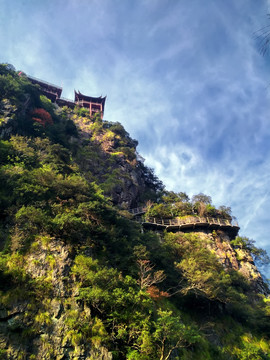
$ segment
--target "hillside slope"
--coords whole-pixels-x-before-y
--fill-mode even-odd
[[[151,170],[144,165],[136,151],[137,142],[132,140],[121,124],[102,121],[98,115],[92,119],[83,108],[71,109],[54,105],[24,76],[20,76],[11,66],[0,65],[0,229],[0,359],[93,359],[97,360],[120,359],[202,359],[270,359],[270,314],[268,289],[253,261],[268,261],[267,255],[250,240],[238,236],[229,207],[215,208],[209,196],[199,194],[190,200],[186,194],[167,191]],[[188,225],[205,218],[204,225],[173,228],[159,226],[152,219],[159,219],[161,224],[174,219]],[[141,206],[143,211],[132,214],[128,209]],[[210,225],[210,216],[219,224],[229,225]]]

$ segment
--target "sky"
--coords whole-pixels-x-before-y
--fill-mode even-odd
[[[241,227],[240,235],[256,240],[256,245],[270,251],[270,54],[262,56],[257,36],[260,29],[269,25],[270,0],[59,0],[0,0],[0,62],[13,64],[18,70],[63,87],[63,97],[74,99],[74,88],[89,96],[107,95],[104,119],[111,121],[119,121],[139,144],[138,151],[145,159],[145,164],[153,169],[169,190],[186,192],[190,197],[201,192],[211,196],[214,204],[230,206]],[[266,271],[270,275],[269,267]]]

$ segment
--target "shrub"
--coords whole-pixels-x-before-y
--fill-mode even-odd
[[[53,121],[51,116],[45,109],[39,108],[37,108],[32,111],[32,119],[37,122],[41,124],[44,128],[47,125],[53,125]]]

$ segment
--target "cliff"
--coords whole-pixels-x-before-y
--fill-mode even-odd
[[[20,75],[10,66],[0,65],[0,258],[0,359],[93,359],[97,360],[122,359],[225,359],[269,359],[270,315],[268,289],[254,262],[268,260],[266,253],[247,238],[240,237],[229,208],[213,206],[210,196],[199,194],[190,199],[186,194],[167,191],[151,169],[147,168],[136,151],[137,141],[132,139],[121,124],[104,121],[97,115],[91,116],[82,108],[71,109],[54,104],[41,94],[39,88]]]

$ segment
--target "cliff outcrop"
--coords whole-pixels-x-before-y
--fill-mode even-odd
[[[224,231],[217,230],[209,234],[201,233],[199,235],[202,239],[205,238],[211,241],[206,241],[208,248],[215,253],[219,260],[226,269],[232,269],[240,273],[244,278],[248,280],[256,292],[266,295],[268,294],[268,289],[264,282],[261,274],[255,264],[254,260],[249,251],[239,248],[232,245],[230,236]]]
[[[121,208],[128,209],[139,206],[143,202],[157,197],[157,192],[163,189],[163,185],[155,176],[152,170],[144,166],[144,165],[137,153],[136,149],[138,142],[132,139],[120,123],[113,123],[101,121],[97,116],[95,119],[75,115],[70,116],[78,128],[80,148],[76,158],[83,172],[90,174],[89,179],[97,181],[103,189],[106,195],[110,197],[114,205],[120,206]]]

